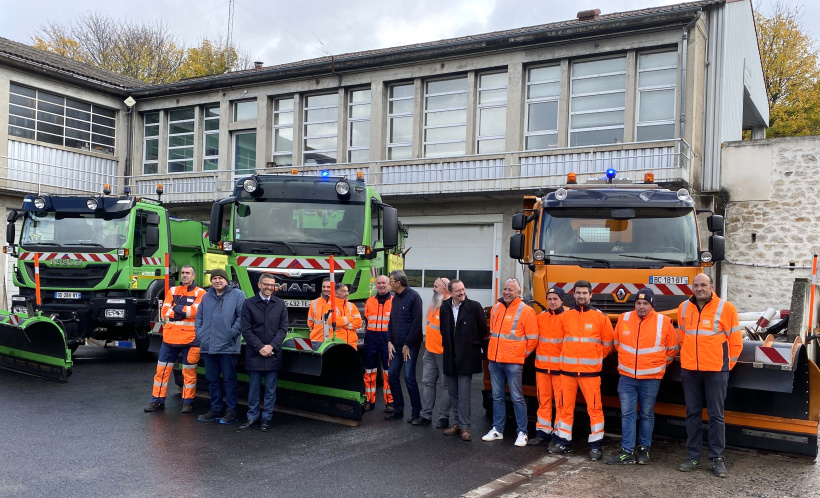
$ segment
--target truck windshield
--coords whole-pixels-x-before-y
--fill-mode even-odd
[[[616,267],[625,268],[673,266],[688,266],[698,264],[698,238],[694,211],[690,208],[654,208],[634,209],[635,216],[629,219],[613,219],[611,208],[577,209],[545,209],[541,226],[540,248],[546,252],[546,262],[554,264],[568,264],[590,267]]]
[[[338,254],[341,248],[355,250],[355,246],[362,244],[365,219],[365,209],[362,203],[341,204],[330,202],[297,202],[276,200],[265,202],[243,202],[236,205],[233,225],[235,245],[243,246],[247,243],[276,243],[286,248],[275,251],[279,253],[320,254],[322,249],[331,250]],[[314,246],[317,251],[296,247],[300,244]],[[236,246],[235,251],[243,250]]]
[[[101,216],[91,214],[50,212],[34,213],[28,213],[23,224],[20,241],[22,247],[29,250],[42,250],[42,248],[72,248],[86,252],[103,252],[121,247],[125,244],[128,232],[129,211],[106,214]]]

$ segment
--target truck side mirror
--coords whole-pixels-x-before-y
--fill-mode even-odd
[[[511,236],[510,241],[509,254],[512,259],[519,260],[523,259],[525,250],[525,239],[524,235],[519,233]]]
[[[6,235],[6,241],[8,245],[14,245],[15,241],[15,226],[14,222],[10,222],[7,224]]]
[[[711,215],[707,217],[707,227],[710,232],[723,232],[725,223],[724,221],[724,217],[720,215]]]
[[[209,229],[209,242],[213,245],[217,245],[221,239],[221,235],[223,219],[223,205],[217,202],[213,204],[211,214]]]
[[[712,254],[712,262],[721,261],[725,259],[725,240],[723,236],[713,235],[709,237],[709,249]]]
[[[159,238],[160,240],[159,231],[159,227],[156,225],[149,224],[146,226],[145,237],[145,245],[148,247],[152,247],[156,248],[159,244]]]
[[[526,216],[522,213],[515,213],[512,218],[512,229],[518,231],[523,231],[526,226]]]
[[[382,206],[383,218],[383,235],[382,240],[384,248],[399,246],[399,226],[397,210],[396,208],[389,206]]]

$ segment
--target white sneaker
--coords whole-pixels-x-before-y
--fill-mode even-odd
[[[514,444],[520,447],[527,446],[528,442],[528,438],[527,434],[523,432],[519,432],[516,440]]]
[[[487,434],[482,437],[483,442],[484,441],[490,441],[499,440],[503,439],[503,435],[499,432],[493,427]]]

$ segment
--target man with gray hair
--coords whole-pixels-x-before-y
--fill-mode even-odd
[[[391,313],[388,324],[389,383],[394,400],[394,411],[384,418],[388,420],[403,419],[404,403],[400,380],[402,371],[412,408],[412,415],[408,419],[408,424],[420,418],[421,400],[416,375],[416,365],[422,338],[423,308],[421,299],[417,292],[409,288],[406,274],[400,270],[390,272],[389,285],[394,295]],[[400,347],[401,354],[397,353]]]
[[[443,372],[443,353],[439,311],[443,301],[450,298],[450,293],[448,289],[449,279],[445,278],[436,278],[433,287],[433,297],[427,312],[425,331],[425,352],[423,358],[423,372],[422,381],[424,385],[422,396],[422,409],[420,418],[414,421],[413,425],[430,425],[432,421],[432,413],[436,398],[437,385],[440,379],[443,392],[443,397],[439,407],[439,417],[436,428],[445,428],[449,427],[450,405],[450,397],[447,391],[447,387]]]

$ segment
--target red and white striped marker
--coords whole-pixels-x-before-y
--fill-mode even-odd
[[[309,339],[301,338],[294,338],[294,345],[295,349],[305,351],[312,351],[312,344]]]
[[[758,346],[756,349],[755,362],[760,363],[783,365],[791,365],[790,356],[784,357],[777,348],[770,346]]]

